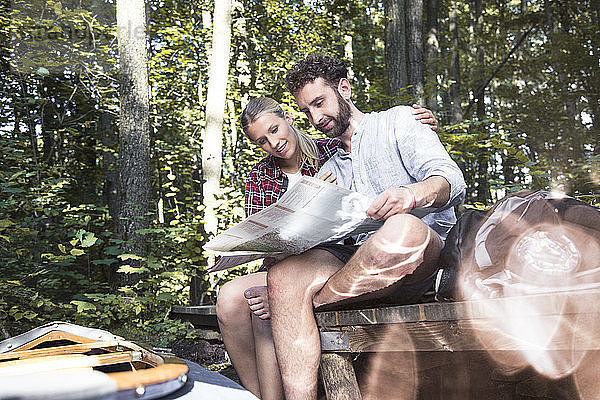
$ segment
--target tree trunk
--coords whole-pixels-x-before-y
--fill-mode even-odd
[[[408,85],[407,59],[406,44],[405,7],[405,0],[384,0],[385,16],[386,20],[385,31],[385,53],[386,73],[388,81],[388,85],[390,101],[390,105],[395,105],[402,90]]]
[[[348,77],[352,83],[354,79],[354,75],[353,66],[354,59],[353,48],[353,37],[348,34],[344,34],[344,56],[347,61],[348,65]]]
[[[102,112],[98,118],[97,127],[98,132],[101,138],[104,150],[102,153],[102,165],[104,172],[105,178],[103,186],[103,195],[104,203],[108,206],[109,214],[113,221],[113,230],[117,229],[116,223],[119,211],[119,198],[118,194],[119,188],[119,179],[118,162],[114,152],[112,151],[116,146],[117,138],[115,134],[115,117],[111,114],[107,112]]]
[[[591,108],[592,127],[591,136],[596,139],[592,143],[594,147],[594,155],[600,155],[600,97],[596,95],[592,95],[590,100]]]
[[[572,25],[569,15],[559,8],[553,9],[560,6],[552,2],[545,2],[546,16],[550,31],[549,39],[552,44],[551,58],[558,82],[558,91],[564,104],[563,110],[565,119],[558,125],[558,138],[556,155],[559,162],[554,166],[557,174],[565,182],[558,182],[559,186],[563,185],[563,190],[567,193],[574,193],[583,188],[583,184],[580,176],[573,172],[573,164],[581,162],[585,150],[583,134],[580,129],[581,125],[579,118],[579,94],[573,92],[571,86],[572,77],[570,77],[571,71],[564,61],[561,52],[561,38],[569,35],[569,27],[564,24]]]
[[[34,97],[28,93],[27,84],[24,77],[20,75],[18,80],[20,85],[22,100],[24,107],[25,119],[28,130],[29,136],[29,141],[31,146],[32,156],[34,163],[36,171],[36,181],[38,185],[40,184],[38,147],[36,132],[36,124],[33,118],[32,111],[29,105],[28,97]]]
[[[484,51],[482,41],[483,27],[482,4],[482,0],[473,0],[474,12],[473,18],[474,20],[475,45],[476,73],[476,78],[478,87],[483,86],[485,82],[484,71]],[[480,122],[485,118],[485,106],[484,102],[485,94],[485,90],[481,90],[475,93],[477,104],[477,116]]]
[[[408,81],[411,86],[410,94],[418,101],[422,100],[424,93],[424,71],[423,48],[423,0],[407,0],[407,32],[408,76]]]
[[[482,42],[483,28],[482,0],[473,0],[473,17],[476,48],[475,58],[477,67],[476,76],[479,88],[485,84],[484,70],[484,51]],[[491,200],[491,194],[489,180],[489,151],[485,148],[480,150],[477,161],[478,165],[477,170],[477,195],[476,200],[484,204]],[[480,123],[477,127],[479,135],[483,136],[487,136],[487,124],[482,123],[486,118],[485,101],[485,90],[481,90],[475,94],[477,97],[477,118]]]
[[[374,35],[367,34],[362,36],[356,33],[353,39],[353,45],[354,69],[353,67],[354,78],[353,82],[356,88],[354,93],[356,104],[367,104],[370,100],[370,87],[371,85],[370,78],[376,74],[371,73],[374,70],[378,70],[385,75],[387,80],[387,60],[384,60],[383,65],[370,65],[364,60],[369,60],[368,56],[375,53],[376,45]],[[370,13],[363,13],[361,19],[357,21],[358,28],[363,32],[371,32],[375,27]],[[388,86],[387,90],[389,90],[389,79]],[[387,49],[384,51],[387,53]]]
[[[452,113],[451,123],[458,123],[462,121],[462,114],[460,98],[460,73],[459,50],[459,36],[458,19],[457,0],[453,0],[451,6],[449,18],[449,29],[451,38],[450,61],[450,76],[452,81],[453,81],[450,87],[450,94]]]
[[[215,2],[212,47],[213,52],[210,60],[206,115],[207,121],[202,140],[202,165],[204,182],[203,187],[205,210],[205,230],[209,235],[217,232],[217,217],[215,212],[217,205],[217,198],[220,192],[220,182],[222,162],[222,132],[226,95],[231,35],[231,4],[229,0]]]
[[[436,113],[438,107],[437,96],[438,88],[437,84],[438,66],[440,51],[438,37],[438,29],[439,0],[428,0],[427,11],[427,28],[426,49],[427,58],[426,62],[427,68],[427,72],[426,85],[431,85],[431,92],[427,94],[425,103],[427,108]]]
[[[517,168],[518,164],[513,154],[505,148],[498,154],[501,154],[502,172],[503,181],[505,186],[517,184],[520,177],[517,173],[520,173],[520,169]],[[501,22],[505,20],[505,15],[509,13],[507,10],[507,3],[501,0],[495,2],[499,17],[496,26],[496,37],[507,37],[506,26]],[[494,93],[490,96],[493,100],[491,113],[493,118],[498,118],[502,108],[500,98],[495,92],[499,83],[495,82],[492,90]],[[505,44],[495,40],[494,47],[493,60],[500,59],[500,49],[504,48]],[[512,143],[516,135],[515,133],[508,133],[507,140]]]
[[[440,90],[440,94],[441,100],[440,109],[444,110],[448,115],[448,122],[451,122],[451,100],[449,86],[450,88],[450,46],[451,48],[449,39],[441,42],[440,49],[440,61],[439,65],[440,69],[440,81],[441,85]],[[444,29],[444,27],[449,26],[449,7],[441,7],[439,17],[440,29]],[[442,32],[439,36],[440,39],[450,38],[450,32],[448,28],[448,32]]]
[[[220,194],[220,183],[222,163],[223,121],[225,109],[231,38],[231,0],[216,1],[213,22],[212,47],[212,54],[210,58],[206,113],[207,122],[202,139],[203,202],[205,206],[204,213],[204,230],[205,236],[209,237],[217,233],[218,221],[217,216],[218,198]],[[190,300],[194,305],[201,301],[202,296],[201,277],[192,277],[190,289]],[[213,258],[209,257],[209,264],[214,263]]]
[[[40,119],[41,135],[43,144],[42,146],[41,161],[51,167],[54,163],[55,142],[53,130],[60,127],[53,123],[53,114],[51,110],[52,106],[48,88],[49,84],[44,82],[43,79],[38,82],[38,91],[40,97],[47,100],[41,104],[39,113]]]
[[[117,30],[119,57],[120,85],[119,163],[120,203],[118,223],[119,227],[118,232],[124,241],[123,248],[126,252],[142,257],[147,255],[146,237],[137,232],[141,229],[146,229],[149,225],[148,214],[150,197],[150,146],[149,123],[149,91],[147,65],[146,17],[144,0],[117,0]],[[115,284],[119,286],[135,284],[140,277],[134,274],[118,274]],[[130,265],[136,264],[132,260],[128,260]]]
[[[238,133],[237,132],[237,127],[234,121],[236,121],[236,112],[234,102],[232,99],[228,99],[226,108],[228,112],[228,117],[231,122],[228,130],[225,134],[225,139],[226,157],[224,163],[229,174],[233,177],[235,173],[235,158],[237,146]],[[231,182],[232,186],[235,183]]]

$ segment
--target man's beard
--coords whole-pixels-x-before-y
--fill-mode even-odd
[[[333,127],[329,130],[323,133],[329,137],[334,138],[340,137],[348,128],[350,124],[351,112],[350,106],[347,101],[342,98],[340,94],[336,90],[335,92],[338,103],[338,111],[337,115],[333,118],[334,122]]]

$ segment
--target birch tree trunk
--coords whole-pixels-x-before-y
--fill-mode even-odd
[[[220,182],[222,162],[222,133],[229,65],[231,34],[231,0],[215,1],[215,9],[213,21],[212,54],[210,58],[208,86],[206,108],[206,126],[202,139],[202,153],[203,189],[205,210],[204,221],[206,234],[214,234],[217,229],[217,218],[215,211],[220,190]]]
[[[220,182],[222,165],[223,129],[223,122],[225,111],[227,83],[229,71],[230,50],[231,42],[231,0],[220,0],[215,2],[214,17],[213,15],[212,52],[209,61],[209,74],[206,107],[206,127],[202,136],[202,165],[203,185],[202,189],[204,209],[204,233],[207,238],[217,233],[218,222],[216,211],[220,194]],[[190,289],[190,301],[194,304],[202,303],[203,293],[202,280],[198,275],[192,278]],[[208,263],[212,264],[215,259],[209,258]]]
[[[404,15],[405,17],[405,0],[385,0],[384,2],[386,23],[385,28],[385,53],[386,73],[388,81],[388,85],[390,101],[390,105],[396,104],[397,97],[400,93],[402,88],[408,86],[407,58],[406,49],[406,29]]]
[[[411,86],[410,92],[412,96],[419,100],[423,99],[424,91],[424,70],[423,47],[423,0],[407,0],[407,43],[408,65],[408,81]]]
[[[126,252],[142,257],[147,255],[147,245],[145,236],[138,233],[140,229],[148,228],[149,224],[147,213],[149,209],[150,195],[150,147],[149,124],[149,91],[147,65],[147,49],[145,4],[143,0],[117,0],[117,29],[120,77],[120,91],[119,158],[120,206],[118,222],[118,231],[124,241],[123,247]],[[120,286],[134,283],[139,280],[139,276],[132,274],[119,274],[115,283]],[[128,260],[129,264],[133,264],[135,260]]]

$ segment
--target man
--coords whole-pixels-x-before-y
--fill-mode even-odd
[[[283,379],[286,399],[315,399],[320,350],[319,335],[314,318],[313,307],[369,301],[375,298],[392,302],[415,302],[431,287],[437,271],[436,265],[446,233],[456,220],[452,207],[464,198],[465,184],[461,171],[448,155],[435,133],[412,117],[409,107],[395,107],[384,112],[364,114],[351,102],[351,87],[344,64],[330,55],[309,55],[288,72],[286,85],[313,126],[330,137],[340,137],[343,147],[320,169],[324,173],[331,172],[336,175],[338,184],[362,193],[375,199],[366,213],[372,218],[384,220],[384,225],[360,245],[335,245],[327,250],[316,248],[284,260],[271,267],[268,273],[269,299],[276,352]],[[436,210],[420,219],[410,214],[411,209],[432,207]]]

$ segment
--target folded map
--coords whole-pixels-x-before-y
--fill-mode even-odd
[[[301,253],[321,243],[333,242],[362,233],[376,231],[384,222],[367,217],[366,212],[373,200],[357,192],[351,191],[313,177],[303,176],[300,181],[287,190],[277,202],[217,235],[204,246],[205,250],[211,251],[221,256],[219,260],[208,272],[213,272],[237,266],[247,262],[267,257],[282,258],[289,255]]]

